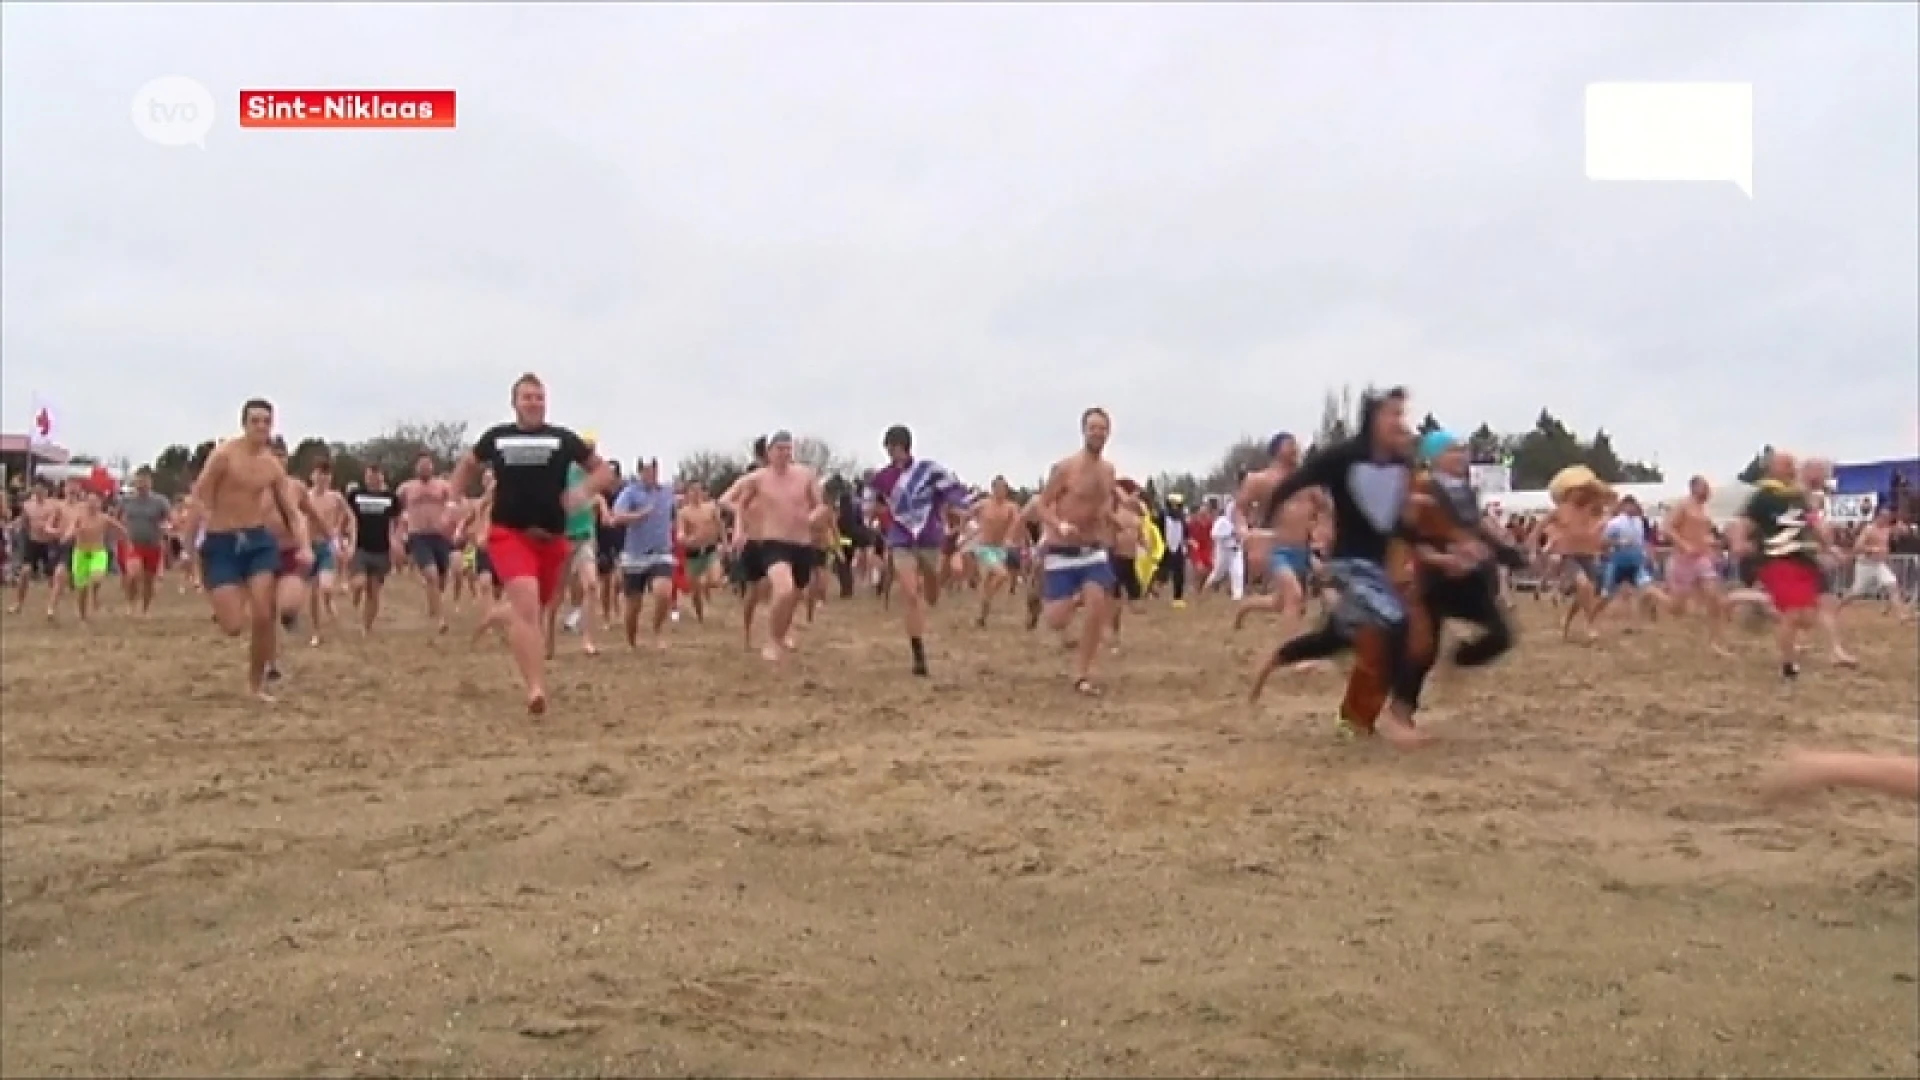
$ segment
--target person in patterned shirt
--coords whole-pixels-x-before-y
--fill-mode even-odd
[[[1791,679],[1799,675],[1797,658],[1800,635],[1815,625],[1824,581],[1819,561],[1820,540],[1809,514],[1808,491],[1799,485],[1794,456],[1777,450],[1768,459],[1768,471],[1749,498],[1742,515],[1747,527],[1742,543],[1758,561],[1756,580],[1781,616],[1775,628],[1783,677]]]

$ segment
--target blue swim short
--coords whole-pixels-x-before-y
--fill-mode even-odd
[[[280,562],[278,542],[264,526],[247,529],[206,533],[200,548],[203,584],[209,590],[245,584],[258,575],[272,577],[278,573]]]
[[[1050,603],[1070,599],[1091,587],[1103,593],[1110,592],[1116,583],[1109,552],[1103,548],[1089,547],[1055,547],[1047,550],[1043,555],[1041,565],[1043,573],[1042,589],[1043,599]]]
[[[1307,547],[1277,546],[1269,553],[1268,564],[1268,572],[1270,577],[1277,580],[1282,574],[1289,574],[1298,582],[1304,584],[1310,578],[1312,570],[1311,553]]]

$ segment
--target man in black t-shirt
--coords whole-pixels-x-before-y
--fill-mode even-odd
[[[350,485],[343,494],[350,512],[348,546],[351,553],[348,566],[352,599],[360,612],[363,631],[370,631],[378,611],[382,589],[390,571],[393,536],[401,514],[401,505],[396,493],[388,488],[383,469],[376,464],[365,467],[362,483]]]
[[[489,428],[457,464],[452,485],[457,492],[470,490],[481,468],[491,467],[496,478],[487,548],[503,597],[487,615],[478,632],[504,625],[513,657],[527,687],[527,710],[537,716],[545,711],[544,666],[553,646],[550,633],[542,629],[545,608],[553,602],[572,553],[565,534],[566,517],[611,487],[611,470],[601,456],[574,431],[546,423],[546,390],[539,377],[528,373],[515,382],[511,395],[516,420]],[[568,473],[578,463],[589,477],[585,483],[570,488]]]

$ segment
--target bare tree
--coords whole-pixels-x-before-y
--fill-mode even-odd
[[[467,423],[427,423],[402,422],[381,435],[347,448],[351,457],[363,464],[379,466],[395,482],[412,474],[416,460],[423,455],[430,456],[440,471],[451,470],[461,452],[466,449]]]
[[[1207,493],[1230,494],[1238,488],[1240,480],[1246,473],[1266,467],[1270,460],[1266,441],[1252,436],[1244,436],[1224,451],[1222,457],[1206,477],[1205,486]]]
[[[715,496],[722,494],[752,467],[749,455],[709,451],[699,451],[682,457],[676,475],[676,482],[682,485],[699,483]]]
[[[857,482],[862,466],[856,457],[837,453],[830,443],[822,438],[811,436],[799,436],[794,441],[794,460],[812,469],[822,477],[839,476],[850,483]]]
[[[1338,391],[1329,389],[1324,396],[1321,420],[1314,441],[1316,446],[1323,448],[1348,439],[1353,433],[1353,425],[1357,411],[1354,393],[1350,385],[1343,385]]]
[[[1174,473],[1164,472],[1153,477],[1149,483],[1153,488],[1164,496],[1177,493],[1190,504],[1197,502],[1206,493],[1200,479],[1191,472]]]

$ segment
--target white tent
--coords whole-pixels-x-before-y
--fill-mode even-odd
[[[1634,497],[1649,518],[1660,521],[1673,505],[1687,496],[1688,484],[1685,480],[1654,483],[1614,485],[1617,495]],[[1547,490],[1501,492],[1482,496],[1482,506],[1503,519],[1516,515],[1538,515],[1547,513],[1554,506]],[[1708,512],[1718,524],[1738,516],[1753,488],[1732,478],[1718,482],[1709,481],[1712,491],[1708,504]]]

